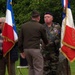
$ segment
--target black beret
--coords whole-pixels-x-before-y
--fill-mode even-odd
[[[48,14],[53,16],[54,15],[50,12],[45,12],[44,16],[45,15]]]

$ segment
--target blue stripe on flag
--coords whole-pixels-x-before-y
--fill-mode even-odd
[[[62,4],[62,7],[64,7],[64,0],[61,0]]]
[[[12,4],[12,0],[8,0],[7,3],[8,1],[7,5],[8,3],[7,8],[11,13],[12,20],[12,24],[13,28],[17,35],[16,23],[15,25],[15,23],[13,10],[12,6],[11,2]]]

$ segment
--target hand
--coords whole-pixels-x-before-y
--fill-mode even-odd
[[[20,53],[20,55],[24,60],[25,56],[25,53],[23,52],[24,53]]]

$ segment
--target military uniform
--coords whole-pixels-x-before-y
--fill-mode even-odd
[[[44,75],[58,75],[57,70],[59,58],[59,56],[58,58],[59,54],[60,40],[60,25],[56,23],[57,24],[53,23],[50,28],[45,24],[44,24],[46,31],[47,36],[49,43],[47,46],[43,47],[43,51],[42,52],[44,59]]]
[[[45,31],[44,26],[39,23],[35,20],[30,20],[30,21],[23,24],[21,30],[19,37],[19,42],[18,43],[20,51],[23,52],[24,50],[25,53],[29,68],[29,75],[43,75],[43,57],[40,51],[40,45],[39,47],[40,42],[40,38],[41,39],[44,41],[45,45],[49,43],[48,42],[46,34],[46,29]]]

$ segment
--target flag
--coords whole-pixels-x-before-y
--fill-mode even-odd
[[[62,7],[65,8],[66,8],[68,4],[68,0],[62,0]]]
[[[18,39],[18,37],[15,24],[14,15],[12,7],[12,0],[7,0],[7,4],[6,13],[6,19],[5,24],[3,29],[2,34],[4,38],[3,45],[3,56],[5,56],[12,48],[15,44],[15,43]]]
[[[61,50],[63,53],[68,59],[68,60],[73,61],[75,58],[75,29],[73,19],[72,13],[69,2],[68,0],[62,0],[62,3],[64,11],[63,14],[64,12],[63,16],[64,16],[62,21],[62,25],[61,36]]]

